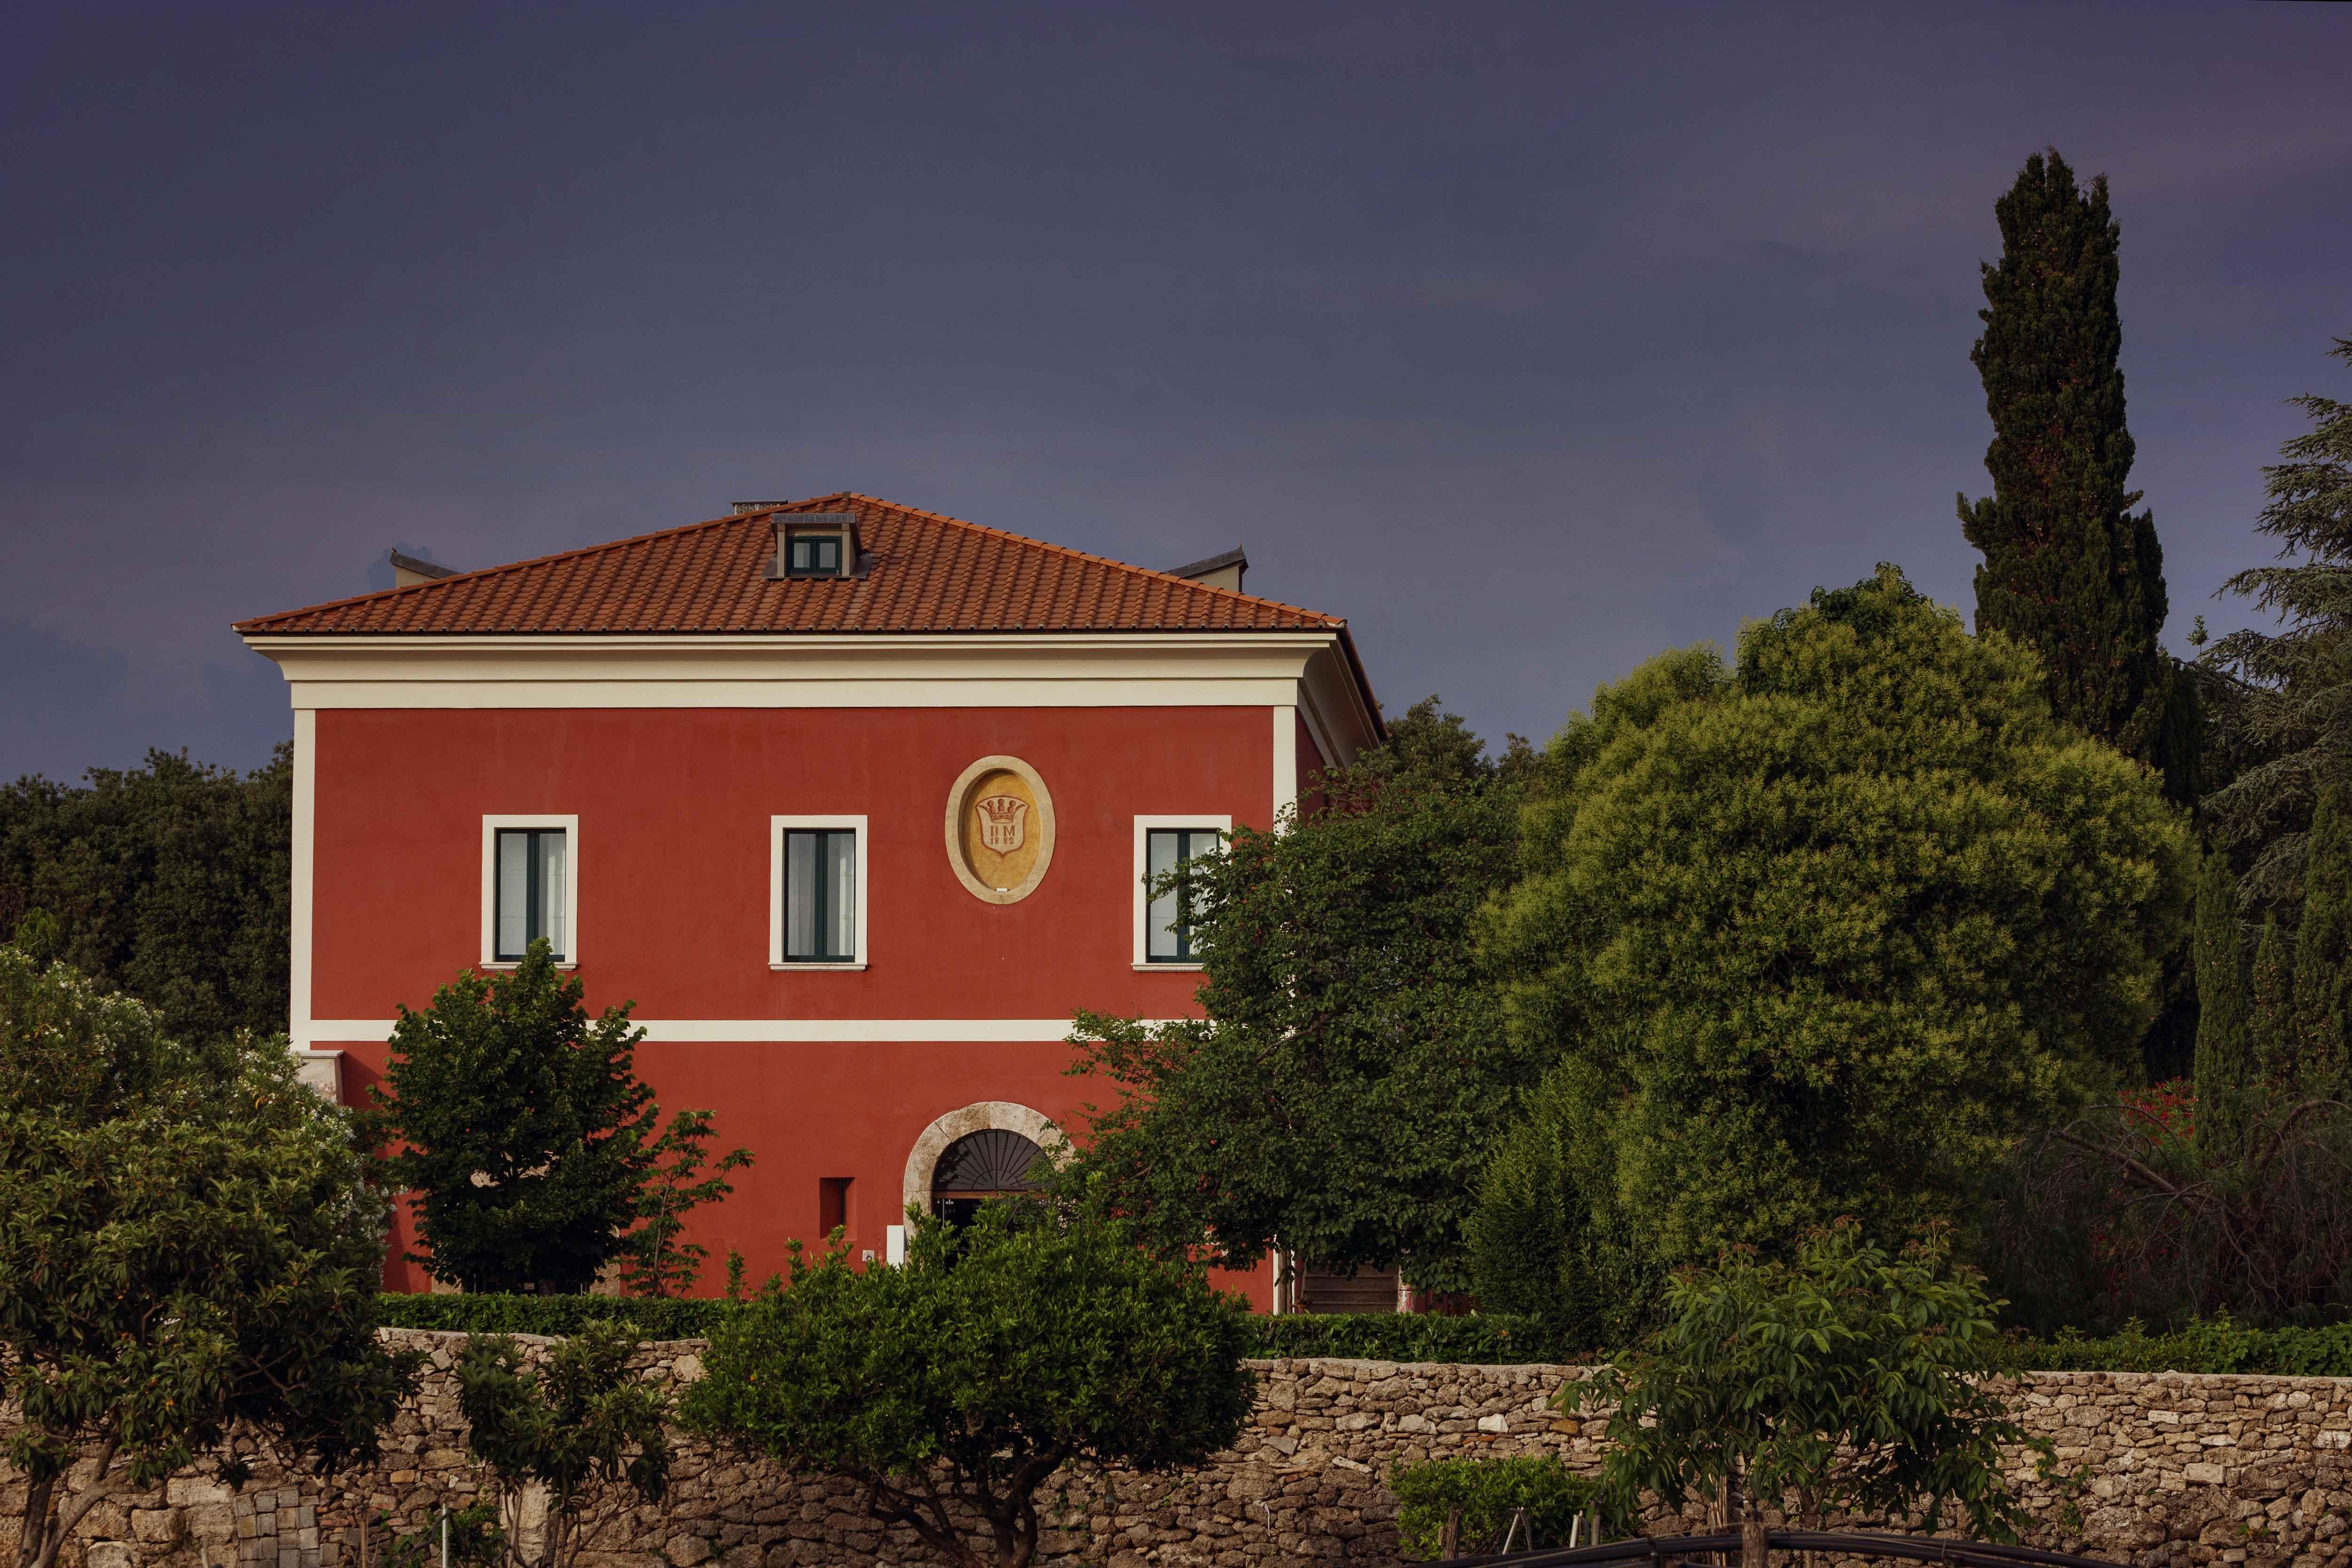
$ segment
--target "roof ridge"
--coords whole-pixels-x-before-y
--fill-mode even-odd
[[[1141,577],[1181,585],[1197,591],[1222,596],[1247,603],[1267,606],[1316,619],[1332,625],[1345,625],[1345,619],[1294,604],[1206,584],[1162,571],[954,517],[909,507],[855,491],[841,491],[791,503],[793,507],[846,497],[874,504],[905,513],[1027,545],[1045,551],[1108,567]]]
[[[232,623],[232,629],[283,618],[437,590],[450,583],[494,577],[498,574],[619,549],[656,538],[678,535],[771,514],[740,513],[650,531],[643,534],[553,552],[541,556],[461,571],[426,582],[400,585],[291,610],[248,617]]]

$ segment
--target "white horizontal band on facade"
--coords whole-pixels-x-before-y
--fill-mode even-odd
[[[631,1020],[645,1030],[647,1042],[867,1043],[1052,1042],[1067,1040],[1074,1027],[1069,1019],[643,1019]],[[389,1040],[397,1023],[393,1019],[311,1019],[293,1042],[298,1051],[317,1044],[378,1042]]]

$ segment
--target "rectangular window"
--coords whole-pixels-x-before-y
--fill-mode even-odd
[[[568,834],[563,829],[499,829],[496,833],[496,864],[495,960],[501,962],[520,961],[530,941],[547,939],[558,962],[569,957]]]
[[[1223,835],[1215,827],[1153,828],[1147,834],[1146,871],[1148,961],[1155,963],[1192,963],[1199,961],[1192,929],[1199,903],[1182,871],[1191,862],[1215,852]],[[1162,884],[1171,873],[1176,873],[1172,884]]]
[[[787,962],[852,962],[856,960],[857,909],[856,832],[853,830],[792,830],[784,833],[785,929],[782,957]]]
[[[830,534],[789,536],[787,545],[786,576],[793,577],[820,576],[840,576],[843,572],[843,537]]]

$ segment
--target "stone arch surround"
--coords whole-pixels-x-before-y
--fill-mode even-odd
[[[900,1213],[909,1205],[928,1211],[931,1183],[938,1159],[958,1138],[984,1130],[1005,1130],[1025,1136],[1050,1155],[1066,1140],[1058,1126],[1041,1113],[1013,1102],[978,1102],[949,1113],[931,1122],[916,1140],[905,1165]]]

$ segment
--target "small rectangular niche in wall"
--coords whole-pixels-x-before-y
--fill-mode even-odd
[[[820,1242],[828,1240],[836,1229],[846,1230],[851,1222],[850,1194],[853,1177],[819,1177],[818,1208]]]

